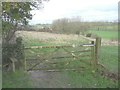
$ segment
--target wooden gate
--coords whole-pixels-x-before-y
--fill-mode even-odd
[[[101,38],[96,38],[96,40],[91,42],[90,44],[86,44],[74,45],[76,44],[71,45],[67,45],[51,46],[39,46],[25,47],[25,65],[25,70],[29,71],[32,70],[46,70],[50,71],[59,70],[75,70],[87,67],[88,65],[94,67],[94,69],[96,69],[98,64],[99,55],[101,43]]]

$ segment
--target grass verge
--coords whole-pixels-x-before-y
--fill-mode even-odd
[[[3,78],[2,83],[2,88],[30,88],[31,86],[31,82],[29,78],[29,75],[28,74],[23,72],[22,70],[19,70],[13,73],[14,72],[3,72],[3,75],[2,80]]]
[[[118,46],[103,46],[101,47],[100,60],[99,61],[103,64],[104,64],[106,68],[112,72],[113,72],[117,73],[118,71]]]

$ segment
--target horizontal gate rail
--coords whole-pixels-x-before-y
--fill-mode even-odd
[[[82,47],[80,46],[85,47],[92,47],[96,45],[92,44],[86,44],[76,45],[72,44],[74,45],[69,45],[57,46],[37,46],[25,47],[25,49],[34,49],[47,48],[62,48],[65,47],[63,48],[68,47]]]
[[[42,70],[51,72],[62,71],[62,70],[67,71],[75,71],[82,70],[86,67],[80,67],[75,69],[73,68],[67,68],[59,69],[61,68],[55,69],[57,68],[48,69],[50,68],[45,68],[33,69],[31,70]],[[31,71],[30,69],[29,71]]]
[[[71,51],[71,53],[83,52],[90,52],[92,50],[82,50],[78,51]]]
[[[55,59],[68,58],[75,58],[75,56],[62,56],[60,57],[53,57],[50,59]],[[34,59],[25,59],[29,62],[30,61],[36,60],[39,61],[41,59],[32,58]],[[91,57],[91,55],[80,55],[80,57]]]

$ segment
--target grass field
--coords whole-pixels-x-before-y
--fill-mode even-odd
[[[57,63],[55,64],[45,63],[41,64],[49,68],[58,68],[62,70],[62,68],[78,68],[81,70],[75,71],[64,71],[56,73],[57,72],[51,72],[41,73],[41,71],[39,71],[39,74],[33,71],[33,75],[32,80],[34,81],[29,81],[31,77],[31,76],[18,71],[19,72],[13,73],[9,73],[9,77],[5,74],[4,76],[3,87],[35,87],[33,88],[38,87],[40,88],[45,87],[58,87],[64,88],[62,87],[77,88],[114,88],[118,87],[118,81],[114,81],[109,78],[105,77],[96,72],[95,73],[93,67],[90,66],[81,62],[82,61],[73,61],[73,59],[61,59],[53,60],[48,57],[47,61],[48,60],[55,62]],[[63,36],[63,37],[67,37],[66,39],[62,38],[61,41],[58,41],[59,37],[61,37],[62,36],[58,36],[54,37],[54,35],[50,34],[53,37],[51,38],[49,37],[44,39],[44,37],[42,40],[42,35],[38,34],[39,38],[37,38],[37,36],[34,38],[33,32],[31,37],[33,38],[31,42],[29,37],[28,36],[25,42],[27,46],[34,46],[41,45],[45,46],[52,45],[59,45],[70,44],[75,42],[77,44],[84,43],[84,40],[82,39],[78,39],[78,37],[74,36],[72,36],[72,41],[71,38],[68,36]],[[107,69],[112,72],[117,73],[118,71],[118,47],[116,46],[102,46],[101,48],[101,52],[99,61],[103,64],[104,64]],[[47,55],[55,49],[32,49],[27,51],[26,52],[26,58],[37,58],[37,54],[43,55],[43,56]],[[61,56],[66,54],[63,49],[61,49],[56,53],[54,53],[54,56]],[[81,50],[82,48],[77,47],[73,49],[69,48],[68,50],[72,51],[76,49],[77,50]],[[37,61],[33,60],[32,63],[33,64]],[[80,67],[84,67],[83,66],[87,68],[80,69]],[[40,78],[40,75],[42,75],[42,78]],[[83,60],[87,60],[86,58]],[[27,36],[28,33],[25,35]],[[72,60],[72,62],[68,62],[71,61]],[[28,35],[29,36],[30,36],[30,34]],[[55,38],[57,37],[58,39]],[[41,38],[39,37],[41,36]],[[52,52],[51,54],[53,54]],[[40,58],[39,56],[38,58]],[[42,56],[41,58],[43,58]],[[81,57],[80,59],[82,59]],[[19,81],[20,79],[20,83]],[[61,42],[63,43],[60,43]]]
[[[118,71],[118,46],[104,46],[101,48],[100,61],[100,62],[104,64],[106,67],[108,69],[113,72],[117,73]]]
[[[118,31],[101,31],[92,30],[88,31],[99,36],[104,39],[117,40],[118,40]]]

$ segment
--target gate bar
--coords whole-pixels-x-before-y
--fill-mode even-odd
[[[46,48],[57,48],[70,47],[78,47],[76,46],[81,47],[79,46],[88,47],[96,46],[93,44],[86,44],[76,45],[72,44],[74,45],[69,45],[57,46],[35,46],[29,47],[25,47],[25,49],[33,49]]]

